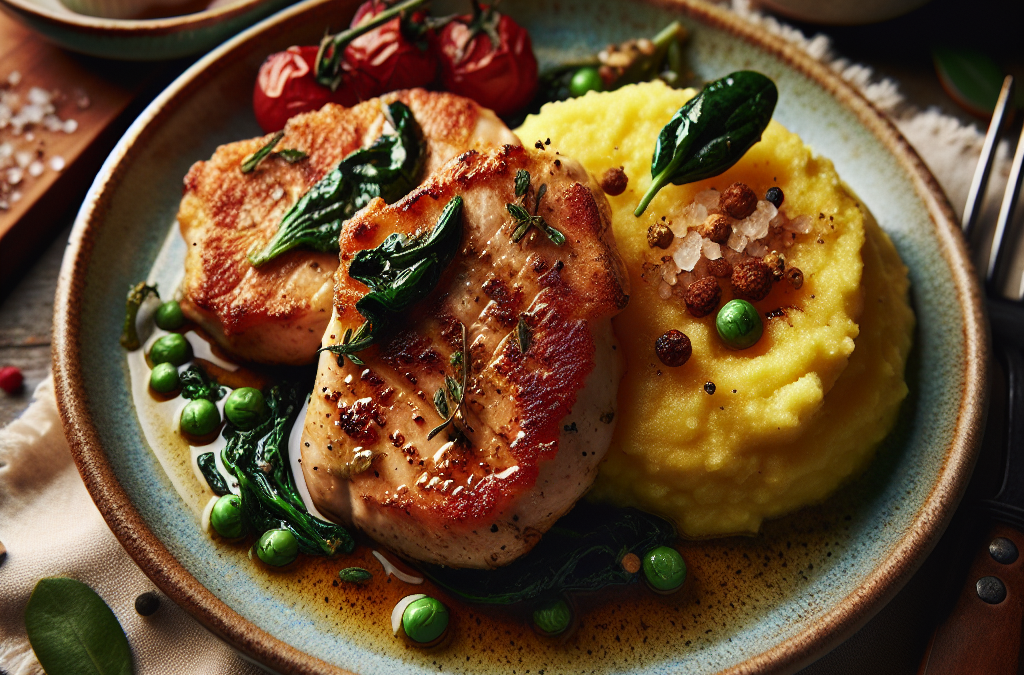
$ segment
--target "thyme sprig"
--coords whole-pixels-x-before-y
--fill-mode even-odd
[[[507,203],[506,208],[514,220],[515,224],[511,238],[513,242],[518,243],[527,233],[532,225],[545,233],[552,242],[559,246],[565,244],[565,237],[560,231],[547,223],[544,218],[538,215],[539,205],[547,190],[547,184],[542,184],[537,190],[532,216],[525,207],[527,193],[532,178],[527,170],[519,169],[515,178],[515,193],[520,203]]]
[[[462,350],[453,354],[450,361],[456,369],[456,374],[460,374],[461,383],[448,375],[445,379],[445,386],[438,389],[434,397],[434,404],[440,416],[445,420],[429,432],[427,440],[431,440],[442,431],[455,421],[466,431],[472,432],[473,428],[469,425],[464,412],[465,396],[468,374],[468,369],[465,364],[465,355],[467,351],[467,331],[465,325],[460,323],[461,331]],[[452,400],[453,407],[449,406],[447,398]]]
[[[141,346],[136,324],[138,312],[142,304],[150,295],[154,295],[158,300],[160,296],[156,285],[149,285],[144,282],[139,282],[128,291],[126,302],[125,320],[120,340],[120,344],[129,351],[134,351]]]
[[[278,156],[290,164],[300,161],[308,156],[307,153],[297,149],[287,148],[274,152],[274,148],[278,145],[286,133],[282,130],[274,134],[270,140],[264,145],[251,154],[244,158],[239,168],[243,174],[251,173],[266,159],[272,155]]]

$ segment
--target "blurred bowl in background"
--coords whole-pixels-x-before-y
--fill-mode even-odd
[[[69,50],[98,57],[130,61],[153,61],[173,59],[205,52],[254,23],[289,4],[295,0],[139,0],[66,0],[67,6],[59,0],[0,0],[0,9],[51,41]]]
[[[769,10],[796,20],[814,23],[837,25],[857,25],[873,23],[888,20],[907,13],[926,4],[930,0],[757,0],[757,4]]]

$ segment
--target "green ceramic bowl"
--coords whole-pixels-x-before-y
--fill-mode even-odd
[[[196,63],[147,108],[119,143],[96,178],[77,220],[64,261],[56,303],[54,342],[57,390],[65,429],[84,481],[118,539],[156,584],[206,626],[253,659],[281,672],[431,673],[438,672],[790,673],[848,637],[901,588],[937,541],[961,497],[975,460],[985,409],[987,336],[979,292],[953,214],[933,178],[894,127],[831,71],[791,47],[719,9],[690,0],[650,3],[621,0],[526,0],[502,6],[530,29],[539,56],[546,63],[572,58],[625,38],[652,34],[672,18],[682,19],[693,32],[689,55],[697,75],[708,80],[738,69],[756,68],[776,80],[780,93],[776,118],[829,158],[890,234],[910,271],[919,325],[907,377],[911,391],[897,427],[865,474],[822,504],[766,524],[760,536],[687,543],[682,549],[690,571],[681,612],[667,606],[642,614],[628,597],[593,604],[567,643],[541,639],[521,620],[494,631],[491,614],[453,604],[451,640],[443,649],[424,653],[391,636],[389,608],[339,589],[309,566],[276,576],[249,561],[242,551],[219,545],[201,532],[198,519],[177,495],[147,444],[132,409],[125,360],[118,344],[126,288],[153,270],[158,282],[173,283],[181,269],[184,244],[172,245],[156,260],[174,222],[185,171],[221,144],[260,133],[249,107],[254,76],[265,54],[298,43],[315,43],[326,25],[340,26],[354,9],[355,1],[308,0],[243,33]],[[392,580],[391,593],[435,592]]]
[[[99,57],[130,61],[152,61],[173,59],[205,52],[254,23],[294,1],[290,0],[240,0],[195,13],[156,19],[134,20],[97,17],[73,11],[58,0],[0,0],[0,9],[58,45],[73,51]]]

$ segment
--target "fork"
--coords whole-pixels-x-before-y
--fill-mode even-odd
[[[1021,630],[1024,619],[1024,430],[1024,302],[1024,275],[1009,296],[1003,295],[1012,256],[1011,220],[1020,193],[1024,156],[1024,130],[1018,140],[986,263],[983,267],[995,360],[1006,376],[1005,426],[997,424],[1002,416],[990,417],[982,452],[1005,452],[1005,462],[1001,487],[995,497],[973,504],[988,529],[982,545],[975,555],[952,612],[936,629],[922,662],[919,675],[961,675],[973,673],[989,675],[1017,675],[1021,652]],[[963,232],[972,248],[980,248],[977,224],[998,138],[1013,95],[1013,77],[1004,80],[969,194],[962,222]]]

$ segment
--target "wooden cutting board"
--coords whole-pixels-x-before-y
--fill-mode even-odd
[[[23,165],[30,156],[35,166],[16,166],[22,177],[11,185],[7,169],[0,168],[0,180],[8,184],[0,189],[0,198],[9,208],[0,209],[0,298],[5,297],[19,277],[68,221],[70,211],[77,207],[100,165],[128,124],[165,81],[188,65],[186,61],[155,65],[108,61],[68,52],[52,44],[0,12],[0,92],[17,109],[27,101],[33,86],[53,93],[57,117],[65,124],[62,130],[52,131],[39,124],[28,126],[18,135],[10,123],[0,131],[0,167],[8,164],[1,155],[6,151],[20,152]]]

